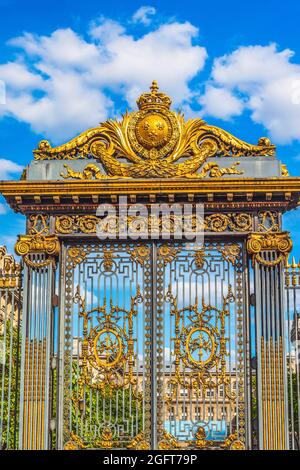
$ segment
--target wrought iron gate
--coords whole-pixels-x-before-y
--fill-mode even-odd
[[[138,110],[125,114],[121,121],[109,120],[57,147],[42,139],[20,181],[0,182],[0,190],[10,207],[26,216],[26,232],[18,236],[15,251],[24,265],[22,283],[18,266],[0,247],[0,342],[2,346],[0,368],[0,427],[1,447],[32,449],[130,448],[265,449],[299,449],[299,339],[300,335],[299,306],[300,264],[287,261],[292,249],[292,238],[282,227],[282,215],[300,205],[300,178],[288,176],[288,170],[275,155],[275,146],[264,136],[255,146],[197,118],[186,121],[183,115],[171,109],[171,98],[159,90],[155,80],[148,91],[137,99]],[[200,245],[180,241],[183,225],[205,234],[205,241]],[[100,242],[98,228],[110,240],[128,240],[123,242]],[[23,292],[22,319],[21,314],[21,287]],[[165,210],[172,217],[164,221]]]
[[[64,314],[60,326],[60,356],[58,411],[58,446],[66,448],[173,448],[233,447],[242,448],[249,445],[247,423],[249,391],[244,377],[250,362],[247,348],[246,280],[244,276],[245,257],[242,244],[212,241],[200,246],[186,243],[153,244],[97,243],[64,244],[62,263],[65,269],[61,279],[61,310]]]

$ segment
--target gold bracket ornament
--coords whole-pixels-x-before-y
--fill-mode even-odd
[[[268,232],[266,233],[253,233],[249,235],[247,243],[247,250],[250,255],[252,255],[252,260],[253,264],[258,263],[270,267],[274,267],[282,262],[286,263],[293,246],[290,236],[288,232],[284,232],[274,233]],[[276,252],[277,256],[275,259],[269,259],[265,254],[269,252]]]
[[[229,157],[272,156],[275,152],[275,148],[267,138],[261,138],[256,146],[242,141],[222,129],[208,125],[201,119],[191,119],[185,122],[184,115],[170,110],[172,101],[167,95],[159,91],[158,84],[154,80],[149,92],[143,93],[137,101],[138,111],[126,113],[121,121],[108,120],[97,127],[88,130],[64,145],[52,148],[49,142],[45,140],[40,142],[38,149],[33,152],[36,160],[54,159],[61,160],[72,160],[93,158],[99,161],[105,173],[98,166],[93,163],[88,164],[81,173],[66,166],[67,173],[62,174],[62,178],[73,178],[82,180],[116,178],[202,178],[206,177],[219,178],[224,175],[243,174],[236,168],[239,162],[227,168],[220,168],[216,162],[206,162],[209,158],[218,156]]]
[[[34,269],[37,268],[42,268],[47,266],[51,264],[55,267],[55,258],[59,255],[60,249],[60,244],[58,239],[56,235],[43,235],[38,234],[34,235],[20,235],[17,242],[15,246],[15,251],[17,255],[22,256],[24,261],[26,265]],[[32,261],[29,256],[34,254],[44,254],[46,257],[46,259],[42,261]]]

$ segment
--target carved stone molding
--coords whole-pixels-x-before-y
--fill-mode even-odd
[[[256,233],[256,232],[249,235],[247,243],[247,251],[252,257],[253,264],[257,263],[256,262],[266,266],[275,266],[282,262],[286,262],[287,259],[292,249],[293,245],[290,236],[288,232],[272,233],[269,232],[265,233]],[[277,256],[275,259],[269,259],[266,255],[270,251],[276,252]]]

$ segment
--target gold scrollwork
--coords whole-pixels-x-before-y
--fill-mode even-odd
[[[136,245],[134,248],[129,246],[127,248],[127,252],[131,255],[131,259],[136,262],[143,266],[146,261],[149,260],[151,252],[149,246],[143,245]]]
[[[158,258],[162,259],[164,263],[165,267],[169,262],[170,264],[172,261],[175,257],[181,250],[181,248],[179,247],[170,246],[169,244],[162,244],[164,245],[160,245],[158,249]]]
[[[79,397],[83,396],[85,386],[99,390],[105,395],[107,393],[111,395],[113,391],[131,385],[137,387],[137,384],[133,369],[135,361],[133,329],[133,319],[137,313],[137,306],[143,299],[139,287],[135,296],[131,298],[131,307],[129,311],[111,304],[108,311],[105,301],[103,306],[95,308],[89,311],[86,310],[85,299],[80,296],[79,285],[76,294],[74,298],[74,302],[79,304],[80,314],[83,320],[82,364],[80,366],[80,375],[78,379],[79,389]],[[97,325],[92,327],[89,320],[97,313]],[[123,326],[119,326],[120,314],[124,315],[125,322]]]
[[[234,213],[224,214],[218,213],[220,214],[216,214],[208,215],[205,219],[205,228],[207,231],[218,232],[223,232],[228,230],[237,232],[235,231],[244,232],[251,231],[253,223],[251,214],[245,213]]]
[[[78,265],[77,264],[81,263],[86,257],[86,253],[84,249],[83,248],[74,246],[75,247],[70,247],[67,252],[68,256],[70,259],[74,267]]]
[[[258,231],[261,232],[278,232],[279,230],[279,216],[278,212],[274,211],[260,211],[258,214]]]
[[[230,262],[233,266],[236,264],[237,260],[239,257],[241,252],[241,248],[239,244],[230,243],[223,246],[221,246],[217,248],[220,253],[221,253],[224,260]]]
[[[270,267],[278,265],[282,262],[286,263],[286,261],[292,249],[293,245],[290,237],[288,232],[272,233],[269,232],[265,233],[251,233],[248,238],[247,244],[247,248],[248,252],[252,257],[253,264],[257,262],[258,263]],[[265,254],[271,251],[276,252],[277,256],[276,258],[271,260],[266,257]]]
[[[82,180],[103,179],[107,179],[108,177],[107,175],[103,174],[101,170],[97,165],[93,164],[89,164],[84,168],[82,172],[78,171],[74,171],[69,165],[65,164],[64,163],[64,167],[65,167],[67,172],[65,173],[61,173],[61,175],[64,179],[68,179],[70,178]]]
[[[166,217],[150,216],[146,218],[141,216],[127,216],[120,218],[117,216],[108,216],[102,219],[94,215],[76,216],[63,215],[56,218],[55,227],[56,233],[61,234],[68,234],[80,232],[87,234],[95,234],[98,228],[102,233],[114,234],[118,235],[120,231],[124,229],[123,225],[125,224],[126,233],[137,235],[145,233],[145,232],[159,234],[168,233],[172,234],[178,231],[186,230],[198,232],[202,230],[219,233],[227,231],[234,232],[251,232],[253,225],[253,220],[251,214],[245,213],[227,213],[225,214],[218,213],[207,215],[203,219],[195,214],[191,216],[184,216],[173,215]]]
[[[150,444],[145,439],[144,432],[141,432],[133,438],[129,444],[127,446],[128,449],[137,450],[150,450]]]
[[[204,301],[202,303],[202,309],[200,311],[197,298],[194,304],[178,310],[177,300],[172,294],[170,288],[166,296],[165,301],[171,303],[171,315],[175,317],[174,359],[175,367],[174,377],[170,380],[168,384],[170,392],[165,398],[167,403],[171,403],[180,387],[187,390],[193,391],[199,396],[201,389],[205,390],[209,388],[218,388],[222,383],[225,387],[225,393],[229,399],[234,399],[233,395],[229,392],[229,383],[228,374],[226,374],[226,357],[228,354],[226,346],[227,340],[225,333],[225,323],[226,319],[229,315],[229,310],[228,305],[235,300],[232,290],[229,284],[227,297],[223,297],[223,305],[221,310],[211,305],[206,305]],[[211,374],[213,368],[217,369],[218,380],[214,381]],[[190,371],[187,377],[183,375],[181,363]],[[216,315],[214,324],[211,323],[212,314]],[[188,324],[185,324],[186,314],[189,320]]]
[[[168,450],[181,449],[182,447],[181,443],[170,433],[164,430],[163,433],[162,439],[159,441],[158,445],[158,449],[161,450]]]
[[[49,235],[49,217],[48,215],[40,214],[31,214],[29,218],[31,225],[29,233],[31,235]]]
[[[64,446],[64,450],[76,450],[85,449],[88,447],[84,442],[78,435],[73,432],[71,432],[70,436],[70,440],[66,442]]]
[[[245,450],[245,444],[238,438],[238,434],[236,433],[232,433],[234,434],[230,434],[221,445],[220,444],[221,449],[235,450],[240,451]]]
[[[207,125],[202,119],[191,119],[186,122],[183,115],[170,110],[171,99],[159,90],[156,82],[152,82],[151,91],[141,95],[137,102],[139,110],[134,112],[125,114],[121,122],[109,120],[97,127],[88,130],[64,145],[54,148],[45,140],[40,142],[38,149],[33,152],[36,160],[50,159],[73,160],[93,157],[100,162],[106,173],[102,174],[100,168],[93,164],[88,165],[82,172],[75,172],[67,166],[67,174],[63,174],[64,178],[72,177],[82,179],[101,178],[152,178],[169,177],[202,178],[208,174],[211,177],[221,177],[225,174],[242,174],[236,167],[237,163],[228,168],[221,168],[215,163],[206,165],[208,158],[219,156],[269,156],[274,154],[275,148],[267,138],[260,139],[257,145],[251,145],[238,139],[222,129]]]

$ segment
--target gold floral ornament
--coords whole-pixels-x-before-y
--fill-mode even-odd
[[[95,441],[95,447],[99,447],[105,449],[110,449],[117,445],[118,444],[117,442],[113,440],[113,433],[112,431],[108,426],[104,427],[101,434],[101,438],[99,440]]]
[[[224,175],[243,174],[237,168],[238,162],[227,168],[220,168],[216,162],[206,162],[209,158],[219,156],[237,157],[244,156],[272,156],[275,152],[275,148],[267,138],[262,138],[257,145],[252,145],[238,139],[222,129],[207,125],[202,119],[191,119],[185,122],[184,115],[170,110],[171,100],[167,95],[159,91],[157,84],[154,80],[149,92],[143,93],[137,101],[139,110],[131,113],[126,113],[121,122],[109,120],[94,128],[87,131],[64,145],[52,148],[48,141],[43,140],[34,152],[35,159],[40,160],[50,159],[71,160],[93,158],[99,161],[101,168],[94,164],[88,164],[82,172],[71,170],[73,169],[66,165],[67,173],[61,175],[65,178],[85,179],[124,178],[187,178],[220,177]]]
[[[234,266],[235,266],[238,259],[240,257],[241,249],[240,245],[232,243],[230,243],[225,245],[218,248],[218,251],[221,253],[224,260],[229,262],[230,263]]]
[[[80,437],[73,432],[71,432],[70,436],[70,440],[66,442],[64,446],[64,450],[80,450],[85,449],[88,447]]]
[[[230,434],[224,442],[224,443],[220,445],[221,449],[236,450],[241,451],[245,450],[245,445],[243,441],[238,438],[238,434],[236,433],[232,433],[234,434]]]
[[[72,263],[74,267],[75,267],[83,261],[86,257],[86,253],[83,248],[75,246],[74,247],[70,247],[67,252],[68,256]]]
[[[132,261],[136,262],[143,266],[145,262],[149,261],[151,253],[151,251],[149,247],[145,245],[138,245],[133,248],[129,246],[127,246],[127,251],[130,255]]]
[[[289,254],[292,250],[293,244],[288,232],[284,232],[276,233],[266,232],[268,233],[254,233],[250,234],[248,240],[247,244],[247,248],[248,252],[252,257],[253,264],[258,263],[270,267],[275,266],[283,262],[285,263],[288,258]],[[275,252],[275,257],[272,259],[267,257],[267,253],[271,252]]]
[[[133,450],[150,450],[150,444],[145,439],[144,432],[141,432],[133,438],[131,442],[127,445],[127,448]]]
[[[181,443],[171,434],[164,430],[162,438],[158,444],[158,449],[161,450],[166,450],[181,449],[182,447]]]

